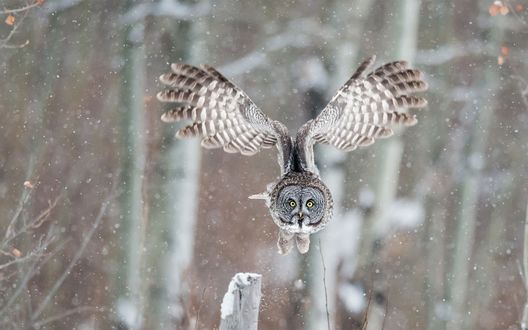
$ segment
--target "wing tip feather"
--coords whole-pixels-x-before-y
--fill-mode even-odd
[[[166,112],[162,114],[160,120],[166,123],[172,123],[177,121],[179,119],[176,119],[170,112]]]
[[[156,94],[156,99],[157,97],[158,101],[164,102],[163,95],[164,91],[161,91]]]

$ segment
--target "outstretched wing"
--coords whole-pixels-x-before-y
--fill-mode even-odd
[[[204,65],[199,68],[194,66],[183,64],[171,64],[172,72],[160,76],[160,81],[169,87],[156,95],[161,102],[179,103],[176,107],[164,113],[161,118],[164,122],[174,122],[186,119],[191,120],[191,124],[182,128],[175,133],[177,138],[201,136],[201,145],[206,148],[223,148],[226,152],[253,155],[263,148],[269,148],[280,142],[279,149],[279,154],[281,158],[284,152],[288,152],[285,158],[289,159],[289,150],[282,143],[291,144],[288,132],[284,125],[267,117],[251,100],[245,93],[212,67]]]
[[[427,85],[422,78],[422,73],[418,70],[408,68],[408,63],[404,61],[399,61],[388,63],[365,75],[366,71],[375,60],[374,56],[362,63],[353,75],[338,91],[321,113],[313,120],[308,122],[299,131],[296,138],[303,143],[301,152],[305,152],[306,166],[309,170],[316,166],[313,163],[313,144],[317,142],[332,145],[341,150],[350,151],[362,146],[367,146],[373,143],[376,138],[383,138],[391,136],[394,131],[390,128],[395,124],[401,124],[411,126],[417,123],[416,117],[400,110],[407,108],[421,108],[427,106],[427,101],[422,97],[411,95],[413,93],[427,90]]]

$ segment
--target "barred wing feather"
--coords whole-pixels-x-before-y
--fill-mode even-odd
[[[184,120],[190,120],[191,124],[178,130],[176,134],[177,138],[201,136],[201,145],[206,148],[222,148],[227,152],[234,153],[238,152],[245,155],[252,155],[264,148],[269,148],[275,145],[287,131],[282,124],[267,117],[251,100],[247,95],[216,70],[209,66],[196,67],[184,64],[171,64],[172,72],[160,76],[160,81],[169,88],[157,94],[158,99],[163,102],[179,103],[176,107],[164,113],[161,118],[164,122],[174,122]]]
[[[351,151],[360,146],[366,146],[372,144],[376,138],[384,138],[393,135],[392,127],[395,123],[411,126],[417,123],[416,117],[400,110],[406,108],[421,108],[427,106],[427,101],[422,97],[409,94],[424,91],[428,88],[420,71],[408,68],[408,63],[404,61],[399,61],[386,64],[369,73],[365,77],[365,72],[374,61],[375,57],[372,57],[362,63],[351,78],[343,85],[325,108],[309,125],[307,141],[307,147],[312,147],[315,142],[333,145],[337,148],[346,151]]]

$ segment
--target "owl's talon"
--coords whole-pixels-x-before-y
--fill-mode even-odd
[[[294,234],[287,232],[283,230],[280,230],[277,245],[279,254],[284,255],[288,254],[291,250],[293,247],[293,238]]]
[[[296,239],[296,244],[298,249],[301,254],[304,254],[308,252],[309,251],[310,239],[310,238],[309,234],[297,234]]]

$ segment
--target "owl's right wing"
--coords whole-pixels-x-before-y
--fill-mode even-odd
[[[406,108],[421,108],[426,106],[427,102],[423,97],[411,95],[413,93],[427,90],[427,84],[422,78],[422,73],[418,70],[408,68],[408,63],[404,61],[392,62],[379,67],[365,76],[365,73],[375,60],[374,55],[361,64],[353,75],[338,91],[328,104],[316,118],[306,123],[298,132],[297,139],[302,145],[300,152],[304,153],[307,169],[313,169],[315,166],[313,162],[313,145],[317,143],[328,144],[344,151],[350,151],[362,146],[367,146],[374,143],[375,139],[388,137],[393,134],[392,125],[399,124],[410,126],[416,124],[417,120],[414,116],[401,111]]]
[[[158,93],[156,98],[163,102],[179,103],[176,107],[164,113],[161,118],[164,122],[174,122],[186,119],[191,120],[191,124],[180,129],[176,134],[177,138],[201,136],[201,145],[206,148],[221,148],[230,153],[239,153],[250,156],[265,148],[270,148],[277,144],[279,151],[279,161],[283,162],[283,158],[289,159],[291,140],[287,129],[282,123],[272,120],[263,113],[242,90],[236,86],[215,69],[206,65],[199,67],[183,64],[171,64],[172,72],[160,76],[160,81],[169,88]]]

